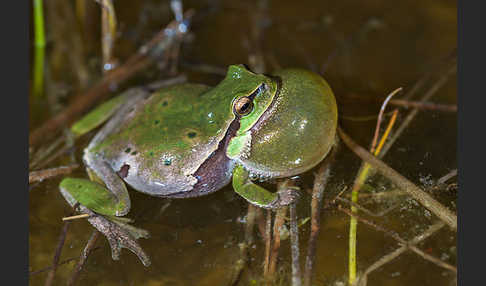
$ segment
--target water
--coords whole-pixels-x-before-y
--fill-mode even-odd
[[[424,74],[448,56],[456,47],[457,28],[456,3],[448,1],[301,1],[268,1],[261,44],[267,70],[273,70],[277,64],[282,67],[299,67],[321,71],[335,92],[339,108],[341,126],[363,146],[369,146],[374,130],[375,120],[353,121],[343,118],[376,115],[381,101],[361,101],[351,96],[382,99],[395,88],[402,86],[406,92]],[[121,261],[112,261],[106,238],[100,238],[97,245],[101,247],[91,254],[77,284],[116,285],[228,285],[230,270],[239,257],[238,243],[243,241],[247,203],[228,187],[207,197],[172,201],[168,207],[166,201],[131,191],[132,209],[129,217],[137,219],[135,225],[151,232],[151,238],[139,241],[152,260],[152,265],[147,269],[128,250],[122,250]],[[256,45],[251,35],[251,26],[258,12],[256,1],[184,1],[185,9],[193,7],[200,16],[194,24],[192,40],[183,45],[181,59],[184,64],[202,63],[223,68],[232,63],[248,63],[248,55]],[[419,186],[426,186],[457,167],[456,150],[456,114],[428,110],[419,114],[384,158],[387,163]],[[51,265],[62,223],[60,219],[71,211],[56,188],[62,178],[52,178],[39,184],[30,192],[29,209],[29,271],[35,271]],[[347,280],[347,265],[349,217],[333,207],[322,212],[316,259],[315,285],[340,285]],[[116,44],[115,56],[123,61],[172,18],[167,1],[116,1],[115,6],[119,22],[120,36]],[[453,285],[454,274],[409,251],[369,275],[369,285]],[[379,212],[395,204],[399,206],[382,217],[370,217],[376,222],[397,233],[404,239],[410,239],[424,231],[436,218],[407,197],[402,196],[364,205],[372,211]],[[358,226],[357,271],[363,271],[378,259],[399,247],[397,241],[361,223]],[[330,199],[347,185],[349,191],[361,161],[342,145],[324,198]],[[67,102],[80,88],[76,80],[76,69],[68,60],[52,63],[55,58],[66,57],[66,53],[54,56],[55,49],[48,45],[47,56],[53,74],[51,80],[66,90],[61,103]],[[456,263],[456,234],[445,227],[419,245],[420,249],[452,265]],[[60,261],[79,256],[93,229],[85,220],[71,222]],[[256,232],[255,243],[250,250],[250,262],[237,285],[249,285],[261,276],[264,248],[260,235]],[[94,81],[100,76],[100,61],[99,36],[95,34],[87,47],[86,65]],[[31,132],[50,116],[47,101],[30,95]],[[434,103],[456,104],[456,79],[454,74],[433,98]],[[289,240],[284,240],[280,248],[279,275],[282,285],[287,285],[290,272]],[[220,75],[202,73],[186,69],[190,81],[213,84],[222,79]],[[58,267],[54,285],[67,282],[76,262],[72,261]],[[372,192],[387,191],[393,188],[388,181],[377,175],[370,178],[368,183]],[[452,191],[431,191],[433,196],[453,210],[456,193]],[[125,85],[148,83],[161,76],[161,72],[151,69]],[[309,222],[300,228],[301,258],[305,254],[309,230]],[[309,197],[304,195],[298,206],[299,218],[309,216]],[[46,276],[45,272],[30,276],[31,285],[43,285]],[[302,185],[310,188],[313,179],[312,171],[302,176]],[[89,138],[77,142],[76,159],[80,162],[80,153]],[[70,159],[66,156],[51,163],[51,167],[67,164]],[[78,169],[71,176],[86,177],[84,170]],[[403,120],[407,110],[402,108],[397,124]],[[417,94],[422,97],[426,87]],[[435,76],[427,85],[434,83]]]

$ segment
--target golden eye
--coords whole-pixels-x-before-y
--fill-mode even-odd
[[[253,103],[251,99],[245,96],[246,97],[241,97],[235,101],[234,105],[234,109],[235,113],[241,116],[245,115],[251,112],[253,108]]]

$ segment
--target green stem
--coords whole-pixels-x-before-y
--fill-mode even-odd
[[[42,95],[43,88],[44,68],[45,42],[44,24],[43,9],[43,4],[42,0],[33,0],[34,22],[34,42],[35,48],[34,52],[33,87],[33,93],[38,96]]]

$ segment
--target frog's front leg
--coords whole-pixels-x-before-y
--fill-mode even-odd
[[[249,177],[249,172],[240,165],[237,165],[233,171],[233,177],[232,184],[235,191],[241,196],[249,202],[260,207],[270,209],[274,209],[291,204],[293,202],[297,199],[298,193],[294,187],[290,187],[280,191],[273,193],[258,185],[252,182]]]
[[[96,180],[104,183],[106,187],[96,182],[87,179],[71,178],[65,178],[60,184],[60,191],[68,203],[73,206],[79,203],[81,212],[90,215],[89,222],[99,231],[105,235],[109,242],[112,252],[112,258],[118,261],[121,248],[127,248],[136,254],[145,266],[150,265],[150,260],[136,241],[140,237],[148,237],[148,233],[144,230],[136,228],[128,224],[129,220],[115,217],[127,214],[130,208],[130,199],[126,186],[120,177],[110,167],[107,163],[88,151],[85,155],[84,159],[92,178]]]

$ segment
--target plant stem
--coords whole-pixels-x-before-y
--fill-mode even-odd
[[[43,10],[43,0],[33,0],[34,24],[34,57],[33,80],[33,94],[36,96],[40,96],[43,94],[43,90],[44,80],[43,82],[44,74],[45,43],[44,21]]]

